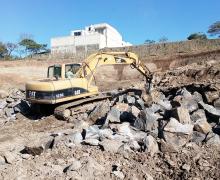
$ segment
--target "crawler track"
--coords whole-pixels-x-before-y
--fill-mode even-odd
[[[102,101],[108,99],[114,98],[123,94],[129,93],[140,94],[138,95],[142,94],[142,91],[138,89],[125,89],[127,90],[122,90],[116,93],[110,92],[105,92],[100,94],[96,96],[90,97],[88,97],[74,101],[64,104],[57,106],[54,110],[54,115],[59,119],[68,119],[68,118],[71,114],[71,113],[70,109],[77,108],[80,106],[87,104],[93,103],[95,102]]]

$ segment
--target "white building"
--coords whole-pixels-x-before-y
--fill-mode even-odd
[[[91,25],[82,30],[77,30],[71,31],[71,32],[70,36],[52,38],[51,41],[51,53],[52,55],[65,54],[74,54],[79,51],[83,51],[87,52],[96,50],[101,49],[107,47],[118,47],[129,46],[132,44],[122,41],[122,37],[118,31],[107,23],[103,23],[101,24],[97,24]]]

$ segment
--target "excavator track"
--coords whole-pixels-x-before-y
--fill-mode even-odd
[[[131,89],[122,90],[116,93],[109,92],[105,92],[100,94],[96,96],[90,97],[86,97],[82,99],[77,100],[64,104],[57,106],[54,110],[54,115],[59,119],[68,120],[68,119],[71,115],[71,110],[75,109],[73,108],[78,108],[78,107],[83,105],[87,105],[91,103],[97,102],[108,99],[114,98],[123,94],[131,93],[132,92],[136,94],[142,94],[142,91],[139,89],[135,89],[129,88]]]
[[[82,105],[95,102],[104,100],[112,97],[111,95],[107,94],[101,94],[93,97],[89,97],[81,99],[65,104],[59,106],[55,108],[54,113],[55,116],[60,119],[64,119],[64,120],[68,118],[71,114],[70,108],[74,108],[79,106]]]

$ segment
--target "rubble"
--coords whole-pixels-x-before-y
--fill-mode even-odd
[[[166,142],[172,145],[177,147],[181,147],[187,143],[190,139],[192,135],[193,131],[193,125],[189,124],[182,124],[178,122],[175,118],[170,118],[170,119],[166,126],[164,127],[163,132],[164,137]]]
[[[212,132],[212,128],[208,122],[204,119],[200,119],[196,121],[194,125],[195,130],[197,130],[199,132],[206,134],[210,132],[211,130]]]
[[[15,120],[16,120],[16,114],[20,112],[23,113],[27,113],[27,112],[30,107],[26,101],[24,101],[25,97],[24,93],[19,90],[14,88],[15,89],[9,89],[9,91],[8,92],[1,90],[0,91],[0,118],[4,118],[6,121]]]
[[[147,152],[152,156],[159,151],[158,145],[155,139],[150,135],[149,135],[145,137],[144,140],[144,145],[146,146],[146,150],[145,151]]]
[[[169,75],[163,79],[164,83],[161,88],[155,88],[150,95],[130,93],[121,94],[117,96],[120,90],[114,92],[115,96],[111,99],[92,104],[85,111],[83,106],[79,111],[72,109],[70,115],[70,119],[69,123],[56,120],[52,115],[36,122],[31,122],[27,125],[27,129],[33,129],[36,134],[29,138],[29,133],[21,134],[15,138],[25,137],[26,139],[18,142],[19,146],[19,150],[15,148],[8,149],[6,153],[0,155],[0,168],[8,166],[7,171],[19,170],[22,167],[28,171],[23,174],[32,173],[35,178],[41,173],[46,174],[52,179],[92,179],[176,179],[189,179],[196,178],[201,179],[205,178],[214,179],[219,176],[218,167],[219,167],[220,127],[219,121],[220,115],[219,89],[210,88],[209,86],[194,84],[180,86],[182,80],[173,71],[175,77],[180,80],[178,83]],[[20,112],[24,114],[27,112],[29,105],[24,99],[24,93],[18,90],[13,90],[8,93],[0,92],[0,121],[2,126],[8,121],[15,123],[14,121]],[[8,139],[12,144],[14,139],[9,136],[2,135],[0,138],[4,144],[4,139]],[[37,128],[41,122],[42,124],[40,131]],[[34,172],[28,167],[37,168]],[[4,132],[11,131],[8,127]],[[173,82],[170,86],[167,81]],[[190,73],[187,69],[184,72]],[[50,132],[45,135],[45,131]]]
[[[186,108],[182,107],[177,107],[173,112],[174,117],[179,120],[180,123],[185,124],[191,124],[191,120],[190,117],[189,112]]]
[[[220,117],[220,110],[218,110],[212,106],[208,104],[203,103],[205,102],[200,101],[199,104],[209,113],[216,116]]]
[[[123,144],[121,141],[114,140],[104,139],[104,140],[100,142],[100,144],[103,148],[105,151],[113,153],[117,153],[119,149]]]

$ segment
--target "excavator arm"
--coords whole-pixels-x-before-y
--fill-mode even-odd
[[[79,70],[76,75],[76,77],[83,78],[87,78],[88,80],[88,87],[94,79],[94,75],[98,67],[102,65],[128,64],[133,68],[137,69],[140,73],[146,77],[146,80],[148,84],[148,91],[150,87],[150,86],[153,76],[152,72],[148,69],[144,63],[139,60],[137,55],[135,53],[127,52],[98,52],[100,53],[93,54],[88,57],[82,64],[81,68]]]

